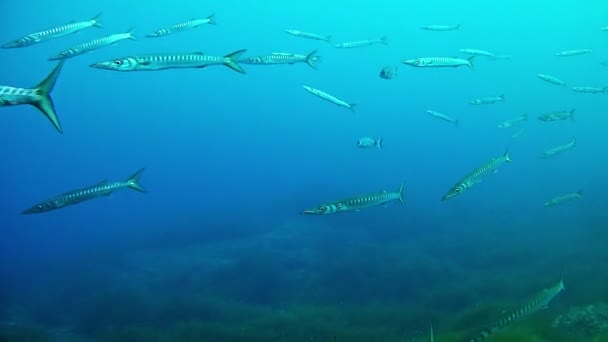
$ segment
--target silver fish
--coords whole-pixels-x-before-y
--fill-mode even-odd
[[[496,55],[490,52],[482,50],[474,49],[460,49],[459,52],[475,56],[482,56],[487,57],[494,58],[498,57]]]
[[[508,120],[497,126],[499,128],[507,128],[512,126],[517,123],[528,120],[528,115],[527,113],[522,116],[512,119]]]
[[[571,109],[570,111],[562,111],[552,112],[546,113],[539,115],[538,119],[541,121],[549,122],[554,121],[569,120],[567,119],[574,120],[574,117],[575,109]]]
[[[89,20],[69,23],[64,25],[29,34],[21,38],[14,40],[3,45],[2,48],[20,48],[29,46],[78,32],[87,28],[95,26],[96,27],[102,27],[99,20],[101,13]]]
[[[485,97],[477,99],[471,100],[469,103],[473,105],[478,105],[493,104],[504,101],[504,94],[501,94],[501,95],[493,97]]]
[[[369,46],[378,44],[387,45],[388,45],[387,38],[388,37],[384,36],[378,39],[348,42],[342,43],[335,45],[336,48],[356,48]]]
[[[559,52],[554,55],[558,56],[575,56],[587,54],[593,52],[593,50],[589,49],[581,49],[577,50],[571,50]]]
[[[9,106],[27,104],[35,107],[42,112],[53,125],[58,132],[62,134],[62,129],[55,110],[52,99],[50,95],[65,61],[61,61],[46,78],[33,88],[19,88],[8,86],[0,86],[0,107],[5,107]]]
[[[358,140],[357,145],[360,148],[375,148],[382,149],[382,144],[383,138],[375,139],[368,137],[363,137]]]
[[[566,151],[571,149],[576,146],[576,142],[574,139],[569,142],[565,144],[552,148],[549,149],[543,152],[540,156],[540,158],[548,158],[562,153]]]
[[[146,192],[146,191],[139,182],[139,180],[144,170],[145,169],[141,169],[124,181],[114,182],[110,183],[105,180],[95,185],[81,189],[71,191],[58,196],[53,197],[33,206],[21,213],[25,215],[30,214],[36,214],[62,208],[67,206],[77,204],[89,200],[97,198],[109,196],[115,191],[128,188],[141,192]]]
[[[565,85],[565,82],[564,82],[557,78],[553,76],[544,74],[538,74],[537,76],[541,79],[547,82],[558,85]]]
[[[402,203],[404,203],[404,195],[403,191],[404,187],[402,183],[396,192],[390,192],[384,191],[377,193],[358,196],[341,200],[326,204],[321,205],[315,208],[304,210],[301,214],[316,215],[325,215],[338,213],[359,211],[363,209],[375,206],[382,205],[394,200],[398,200]]]
[[[85,43],[71,47],[48,59],[51,60],[56,60],[65,59],[77,56],[104,47],[112,45],[120,41],[128,39],[131,40],[137,40],[133,34],[133,29],[131,29],[125,33],[115,34],[109,35],[101,38],[95,39]]]
[[[498,168],[506,162],[510,163],[512,162],[507,149],[503,156],[490,159],[487,163],[469,173],[455,184],[442,198],[443,201],[450,199],[462,193],[474,185],[479,183],[483,180],[481,179],[488,174],[497,172]]]
[[[571,87],[571,91],[572,90],[579,93],[608,93],[608,86],[606,87],[601,88],[597,87],[591,87],[585,86],[583,87]]]
[[[316,69],[320,60],[320,56],[316,56],[317,50],[314,50],[307,55],[303,55],[290,53],[273,53],[269,55],[261,56],[255,56],[246,58],[239,60],[239,63],[248,64],[270,65],[283,64],[293,64],[303,62],[307,64],[314,69]]]
[[[302,87],[310,93],[320,98],[337,105],[340,106],[345,107],[349,109],[354,112],[355,104],[349,103],[346,102],[335,97],[334,96],[327,93],[318,89],[310,87],[311,86],[304,86]]]
[[[237,59],[247,51],[243,49],[234,52],[224,56],[218,56],[206,55],[202,53],[182,54],[149,55],[145,56],[128,56],[97,63],[89,65],[94,68],[118,71],[151,71],[178,68],[202,68],[214,65],[223,65],[243,74],[247,72],[238,64]]]
[[[161,37],[183,31],[199,27],[200,26],[208,24],[211,25],[216,25],[215,15],[212,14],[205,18],[196,18],[183,22],[164,28],[159,29],[152,33],[145,36],[149,38],[154,38]]]
[[[462,25],[460,24],[456,24],[458,25],[429,25],[420,27],[421,30],[434,31],[449,31],[458,30],[460,29]]]
[[[404,64],[416,67],[453,67],[466,66],[470,68],[474,68],[472,62],[474,58],[474,55],[466,59],[453,57],[426,57],[407,60],[402,61]]]
[[[285,30],[285,32],[291,35],[299,37],[304,38],[329,42],[331,42],[332,36],[330,35],[325,36],[313,33],[306,32],[298,30],[294,30],[290,29],[289,30]]]
[[[561,195],[555,197],[551,199],[544,203],[545,208],[546,207],[550,207],[559,205],[564,203],[567,202],[578,199],[582,199],[583,197],[582,191],[578,191],[578,192]]]
[[[425,111],[432,116],[455,124],[458,124],[458,120],[451,117],[445,114],[438,112],[430,110]]]

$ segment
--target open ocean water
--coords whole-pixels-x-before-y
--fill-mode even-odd
[[[111,34],[131,32],[136,37],[65,60],[51,94],[63,134],[33,105],[8,106],[12,91],[0,87],[4,133],[0,135],[0,227],[0,341],[18,341],[393,342],[429,341],[431,324],[437,342],[608,342],[608,213],[606,209],[608,144],[608,2],[602,1],[319,1],[67,1],[1,1],[0,45],[41,31],[96,18],[103,25],[23,47],[0,49],[0,85],[35,88],[59,63],[47,59],[66,49]],[[119,72],[90,66],[104,61],[126,63],[122,57],[184,54],[222,56],[246,48],[237,61],[246,74],[221,65],[196,68]],[[306,55],[316,50],[317,69],[303,63],[269,65],[248,63],[250,57],[292,53]],[[154,38],[145,37],[156,30],[213,14],[216,22]],[[495,56],[474,56],[471,67],[432,67],[443,61],[424,57],[450,57],[463,64],[470,55],[459,50],[480,49]],[[311,94],[303,86],[318,88],[355,107],[352,111]],[[402,183],[404,203],[373,199],[396,191]],[[295,36],[284,30],[297,30],[332,37],[327,41]],[[337,43],[387,39],[357,48],[336,48]],[[70,200],[74,205],[29,215],[21,213],[59,204]],[[147,192],[132,191],[129,177],[144,168],[138,182]],[[472,105],[469,101],[501,95],[495,104]],[[361,148],[357,142],[367,136],[383,147]],[[396,67],[396,76],[388,80],[379,76],[383,67]],[[331,215],[305,215],[305,210],[320,210],[345,210]],[[544,151],[573,142],[551,157],[540,158]],[[429,109],[453,117],[457,124],[429,115]],[[453,198],[441,200],[457,184],[465,184]],[[526,115],[527,119],[499,129],[500,123]],[[430,68],[407,64],[405,60],[431,61]],[[543,121],[548,113],[561,112],[563,120]],[[553,198],[571,194],[555,206],[544,205]],[[150,66],[164,61],[159,57],[140,63]],[[501,159],[506,150],[512,162]]]

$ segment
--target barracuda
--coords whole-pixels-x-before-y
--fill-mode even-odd
[[[595,87],[583,86],[579,86],[581,87],[572,87],[571,89],[576,92],[581,93],[593,93],[591,94],[600,93],[608,93],[608,86],[603,88]]]
[[[216,25],[215,15],[213,14],[205,18],[196,18],[164,28],[159,29],[152,33],[147,35],[146,37],[151,38],[161,37],[183,31],[190,29],[196,28],[200,26],[208,24],[212,25]]]
[[[52,99],[50,94],[53,89],[59,74],[65,61],[61,61],[46,78],[35,87],[30,89],[26,88],[19,88],[8,86],[0,86],[0,107],[27,104],[35,107],[42,112],[53,125],[58,132],[62,133],[62,129],[56,113]]]
[[[378,44],[387,45],[388,45],[387,36],[382,37],[378,39],[368,40],[357,41],[342,43],[335,45],[336,48],[356,48],[369,46]]]
[[[109,35],[101,38],[95,39],[85,43],[78,45],[72,47],[63,51],[52,57],[48,60],[56,60],[65,59],[77,56],[86,53],[108,46],[112,45],[120,41],[128,39],[131,40],[137,40],[133,34],[133,29],[131,29],[125,33],[115,34]]]
[[[499,128],[507,128],[512,126],[517,123],[525,121],[529,120],[528,119],[528,115],[527,113],[523,115],[523,116],[508,120],[502,123],[497,126]]]
[[[469,342],[480,342],[484,341],[492,336],[497,332],[519,319],[530,315],[547,308],[549,303],[560,293],[566,289],[561,279],[557,284],[550,288],[543,290],[524,306],[518,310],[504,317],[492,327],[484,330],[475,338],[470,339]]]
[[[37,204],[23,212],[24,215],[42,213],[72,205],[97,198],[109,196],[115,191],[129,188],[141,192],[147,192],[138,181],[145,169],[141,169],[125,181],[121,181],[109,183],[105,180],[93,186],[68,192],[58,196],[56,196]]]
[[[504,94],[500,94],[502,95],[491,97],[485,97],[477,99],[471,100],[469,103],[473,105],[478,105],[493,104],[504,101]]]
[[[561,195],[555,197],[544,203],[545,208],[546,207],[550,207],[559,205],[563,203],[578,199],[582,199],[583,197],[582,191],[578,191],[578,192]]]
[[[20,48],[44,42],[52,39],[57,38],[81,31],[87,28],[95,26],[96,27],[102,27],[99,20],[101,13],[89,20],[85,21],[73,22],[60,26],[42,31],[29,34],[21,38],[12,41],[2,46],[2,48]]]
[[[559,52],[554,55],[558,56],[563,57],[571,56],[575,56],[587,54],[593,52],[593,50],[589,49],[581,49],[577,50],[571,50]]]
[[[564,82],[556,77],[550,75],[542,74],[538,74],[537,77],[549,83],[555,84],[558,85],[565,85],[565,82]]]
[[[571,149],[576,146],[576,142],[574,139],[569,142],[565,144],[549,149],[543,152],[540,156],[540,158],[546,158],[554,156],[564,152]]]
[[[332,36],[328,35],[329,36],[325,36],[313,33],[305,32],[298,30],[288,29],[290,30],[285,30],[285,32],[291,35],[299,37],[304,38],[329,42],[331,41]]]
[[[382,205],[394,200],[398,200],[402,203],[404,203],[403,191],[404,187],[402,183],[396,192],[388,192],[384,191],[379,193],[359,196],[341,200],[327,204],[323,204],[316,208],[304,210],[301,214],[321,215],[325,215],[346,212],[360,211],[362,209],[375,206]]]
[[[548,122],[567,120],[567,119],[574,120],[574,117],[575,109],[572,109],[568,111],[562,111],[545,113],[538,116],[538,120]]]
[[[255,56],[239,60],[239,63],[248,64],[260,64],[264,65],[285,64],[306,63],[315,70],[320,60],[320,56],[316,56],[317,50],[314,50],[307,55],[303,55],[290,53],[272,53],[271,55],[263,56]]]
[[[474,185],[480,183],[485,175],[496,172],[500,166],[506,162],[512,163],[512,160],[510,158],[508,150],[500,157],[493,158],[482,166],[476,169],[463,178],[459,181],[443,196],[442,200],[444,201],[454,197],[462,193]]]
[[[458,120],[451,117],[445,114],[438,112],[430,110],[425,111],[430,115],[432,116],[443,120],[449,122],[456,124],[458,124]]]
[[[310,93],[320,98],[337,105],[343,107],[345,107],[349,109],[354,112],[355,104],[345,102],[345,101],[339,99],[334,96],[327,93],[321,90],[308,86],[303,86],[304,89]]]
[[[476,49],[460,49],[459,52],[475,56],[482,56],[487,57],[494,58],[498,57],[496,55],[490,52],[482,50]]]
[[[202,68],[214,65],[224,65],[243,74],[247,72],[238,64],[237,59],[248,50],[243,49],[234,52],[222,57],[216,56],[206,55],[202,53],[182,54],[151,55],[145,56],[133,56],[123,57],[90,65],[91,67],[109,70],[120,71],[151,71],[178,68]]]
[[[461,28],[461,24],[456,24],[458,25],[429,25],[420,27],[421,30],[432,31],[449,31],[458,30]]]
[[[401,63],[408,65],[416,67],[451,67],[468,66],[469,68],[473,68],[472,62],[474,58],[474,55],[466,59],[453,57],[428,57],[418,58],[409,60],[405,60]]]

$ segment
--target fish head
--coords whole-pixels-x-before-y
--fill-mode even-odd
[[[28,46],[33,44],[39,41],[38,37],[33,35],[30,35],[11,41],[3,45],[2,48],[8,49],[11,48],[19,48]]]
[[[57,200],[50,200],[48,201],[42,202],[35,205],[30,208],[27,209],[22,212],[22,215],[35,214],[41,213],[56,209],[62,207],[61,203]]]
[[[418,58],[416,59],[405,60],[401,63],[406,64],[412,66],[416,66],[416,67],[420,66],[424,66],[425,64],[423,59]]]
[[[462,184],[458,184],[451,189],[443,196],[442,200],[444,201],[452,198],[460,194],[464,191],[464,187]]]
[[[481,104],[482,101],[478,99],[474,100],[473,100],[469,102],[470,104],[477,105]]]
[[[330,208],[331,209],[329,205],[321,205],[315,208],[307,209],[302,212],[302,214],[309,215],[323,215],[330,214],[331,212]]]
[[[120,71],[130,71],[136,69],[138,63],[136,59],[132,57],[124,57],[120,58],[92,64],[91,63],[90,67],[109,70]]]

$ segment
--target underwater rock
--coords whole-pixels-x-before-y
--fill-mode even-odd
[[[597,304],[593,304],[582,307],[576,307],[571,309],[565,314],[558,316],[553,323],[553,327],[571,329],[590,335],[594,335],[603,331],[608,330],[608,303],[599,303]]]

